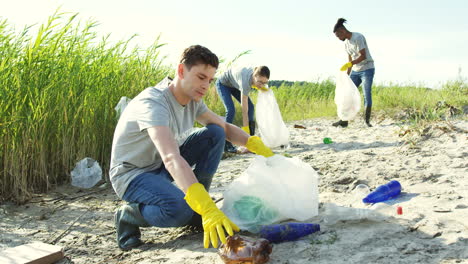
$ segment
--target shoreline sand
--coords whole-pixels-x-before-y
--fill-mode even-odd
[[[320,215],[309,221],[321,224],[321,231],[296,241],[274,244],[270,263],[468,263],[468,121],[463,119],[455,119],[449,122],[434,122],[423,128],[422,135],[414,136],[395,120],[383,119],[371,128],[367,128],[362,120],[352,121],[347,129],[331,127],[332,120],[320,118],[287,123],[290,133],[290,147],[286,149],[275,149],[276,153],[294,156],[311,165],[320,174],[319,185]],[[122,252],[116,246],[112,212],[122,204],[109,185],[84,190],[64,185],[46,194],[38,195],[26,204],[20,206],[9,203],[0,204],[0,250],[35,241],[54,243],[63,247],[67,258],[58,263],[223,263],[215,248],[203,249],[203,233],[186,228],[142,228],[142,239],[147,243],[134,251]],[[323,204],[330,203],[345,206],[354,206],[355,197],[352,191],[357,184],[366,184],[372,189],[391,180],[398,180],[403,186],[403,194],[389,204],[402,206],[403,214],[379,221],[347,221],[328,226],[323,220]],[[216,199],[220,199],[228,184],[242,173],[254,158],[253,154],[233,156],[223,160],[214,178],[210,194]],[[323,137],[330,137],[334,143],[322,144]],[[294,128],[294,124],[303,125],[306,129]],[[256,236],[242,231],[240,235]]]

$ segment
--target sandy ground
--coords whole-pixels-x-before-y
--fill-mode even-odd
[[[394,120],[381,118],[372,128],[366,128],[362,120],[353,121],[346,129],[330,127],[332,120],[318,119],[292,122],[288,124],[291,133],[289,149],[274,149],[278,153],[287,153],[311,165],[319,174],[320,215],[309,221],[321,224],[321,231],[292,242],[287,242],[274,245],[270,263],[468,263],[468,123],[465,116],[456,120],[436,123],[423,127],[418,136]],[[122,204],[109,186],[102,184],[91,189],[83,190],[69,186],[62,186],[47,194],[38,196],[25,205],[0,204],[0,250],[34,241],[52,243],[63,247],[67,258],[62,263],[223,263],[215,248],[204,249],[202,245],[203,233],[185,228],[142,228],[142,237],[146,244],[131,252],[122,252],[116,247],[113,220],[113,211]],[[359,184],[366,184],[372,189],[393,179],[398,180],[403,186],[403,195],[389,204],[403,206],[403,216],[392,213],[388,219],[377,221],[342,221],[332,225],[323,222],[324,202],[351,207],[356,198],[352,190]],[[229,183],[243,172],[254,158],[253,154],[233,156],[223,160],[213,182],[211,193],[214,198],[219,199]],[[332,137],[333,144],[322,144],[323,137]],[[294,124],[305,126],[306,130],[293,128]],[[255,234],[241,233],[255,239]]]

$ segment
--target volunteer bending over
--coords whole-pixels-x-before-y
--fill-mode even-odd
[[[239,68],[230,68],[219,77],[216,83],[217,92],[224,104],[226,112],[226,122],[231,123],[233,122],[235,114],[235,108],[232,97],[233,97],[241,104],[242,114],[242,129],[247,133],[251,135],[255,135],[254,106],[249,96],[252,89],[256,89],[262,91],[268,91],[267,84],[270,77],[270,69],[266,66],[259,66],[254,68],[245,67]],[[225,151],[234,153],[238,150],[228,141],[226,141]]]

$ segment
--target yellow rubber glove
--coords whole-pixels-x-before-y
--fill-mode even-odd
[[[239,231],[239,227],[232,222],[216,205],[209,195],[202,184],[198,183],[193,183],[187,190],[186,196],[184,198],[189,206],[196,212],[202,216],[202,223],[204,231],[204,247],[208,248],[211,243],[216,249],[218,246],[218,235],[222,243],[226,243],[226,236],[223,227],[231,237],[234,233],[233,231]]]
[[[347,62],[347,63],[343,65],[340,69],[342,71],[346,71],[347,69],[352,67],[354,65],[350,62]]]
[[[243,128],[242,126],[242,130],[248,134],[250,135],[250,130],[248,126],[244,126]]]
[[[268,91],[268,88],[264,87],[262,87],[252,86],[252,88],[257,90],[260,91]]]
[[[274,155],[274,154],[271,149],[264,145],[264,144],[261,139],[257,136],[250,136],[245,146],[248,150],[252,152],[258,154],[256,155],[261,155],[265,157],[270,157]]]

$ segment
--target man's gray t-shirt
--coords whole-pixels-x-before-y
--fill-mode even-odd
[[[243,95],[248,95],[251,90],[252,82],[253,68],[244,67],[242,68],[230,68],[226,71],[219,77],[219,81],[225,86],[235,88],[241,91]]]
[[[359,51],[365,48],[366,55],[366,59],[357,64],[353,65],[353,71],[362,71],[374,68],[374,62],[371,56],[365,37],[361,34],[356,32],[352,32],[351,38],[345,40],[345,49],[347,53],[351,56],[352,60],[357,59],[360,55]]]
[[[110,170],[110,178],[112,185],[118,196],[122,198],[130,182],[137,176],[143,173],[157,169],[162,165],[162,159],[157,149],[147,133],[147,128],[158,126],[168,126],[174,135],[179,147],[194,130],[194,123],[197,117],[209,110],[202,100],[198,102],[192,101],[185,106],[179,104],[170,90],[167,86],[161,87],[157,86],[148,88],[143,91],[130,102],[123,112],[119,120],[115,130],[112,147]]]

